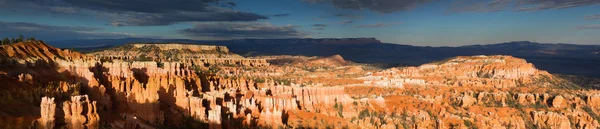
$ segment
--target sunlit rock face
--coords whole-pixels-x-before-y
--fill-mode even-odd
[[[56,103],[55,105],[54,100],[54,98],[44,97],[43,97],[40,105],[40,109],[41,119],[40,117],[37,121],[39,126],[38,127],[38,128],[43,129],[53,129],[55,125]]]
[[[161,62],[172,61],[182,62],[186,64],[194,64],[198,67],[208,67],[212,65],[231,65],[254,66],[268,66],[269,64],[263,59],[247,59],[234,53],[229,52],[228,48],[224,46],[203,45],[185,44],[128,44],[128,45],[88,54],[102,60],[112,60],[114,59],[136,61],[157,61]]]
[[[494,128],[573,128],[586,129],[597,128],[600,110],[600,91],[582,88],[536,68],[522,59],[508,56],[462,56],[414,67],[399,67],[384,69],[370,65],[351,62],[338,55],[325,57],[285,56],[270,56],[246,58],[231,52],[224,46],[181,44],[131,44],[93,53],[84,54],[52,47],[40,42],[31,42],[2,47],[0,51],[0,74],[2,105],[19,105],[0,108],[2,119],[15,124],[21,123],[27,127],[46,129],[51,128],[122,128],[126,129],[149,128],[301,128]],[[0,127],[10,127],[0,121]]]
[[[370,83],[376,85],[391,86],[400,87],[406,84],[413,85],[436,85],[445,86],[449,85],[456,86],[474,86],[481,87],[508,88],[520,86],[538,85],[545,86],[551,85],[546,83],[536,84],[531,84],[542,79],[552,80],[552,75],[544,71],[536,69],[531,63],[527,63],[525,60],[508,56],[461,56],[434,63],[426,64],[416,67],[394,68],[375,73],[364,83]]]
[[[82,95],[80,96],[71,96],[71,100],[70,101],[66,101],[61,105],[63,105],[62,110],[63,108],[65,123],[66,123],[68,128],[98,128],[99,116],[97,112],[97,106],[95,101],[90,101],[87,95]]]

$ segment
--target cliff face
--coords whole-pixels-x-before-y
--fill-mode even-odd
[[[172,50],[178,51],[179,50],[189,50],[194,52],[211,51],[226,53],[229,53],[229,49],[227,47],[223,46],[202,45],[182,44],[132,44],[134,48],[138,49],[146,47],[158,47],[159,49],[163,51]]]
[[[228,48],[224,46],[201,45],[187,44],[130,44],[118,47],[117,47],[102,51],[89,54],[102,60],[111,60],[116,59],[128,61],[154,61],[165,62],[174,61],[192,64],[196,64],[203,67],[208,67],[212,65],[232,65],[255,66],[266,66],[270,65],[264,60],[256,59],[246,59],[238,54],[230,53]]]
[[[10,59],[31,59],[54,60],[58,59],[69,60],[87,59],[88,57],[86,55],[66,49],[61,49],[52,47],[42,42],[36,41],[30,41],[28,42],[23,42],[10,45],[4,45],[0,46],[0,58],[5,59],[3,60]]]
[[[536,69],[531,63],[527,63],[525,60],[507,56],[474,56],[470,57],[458,57],[449,59],[445,61],[435,63],[425,64],[418,67],[406,67],[397,69],[395,68],[375,73],[372,75],[380,78],[382,77],[392,83],[424,85],[437,85],[470,86],[484,87],[507,88],[521,86],[530,86],[534,85],[547,86],[553,85],[553,76],[546,72]]]
[[[347,62],[339,55],[326,58],[310,57],[259,57],[250,59],[228,52],[226,47],[172,44],[133,44],[127,50],[115,49],[92,53],[88,56],[39,44],[24,44],[19,53],[3,48],[4,57],[0,66],[0,81],[4,83],[0,91],[8,95],[0,95],[1,105],[17,105],[0,108],[0,113],[9,115],[0,117],[10,122],[24,119],[35,128],[94,128],[105,127],[130,129],[167,127],[178,128],[239,128],[278,127],[293,128],[297,127],[316,128],[330,127],[345,128],[525,128],[599,128],[600,91],[583,89],[536,68],[525,60],[507,56],[485,56],[457,57],[442,62],[426,64],[418,67],[401,67],[382,70],[368,65]],[[148,54],[152,59],[143,61],[130,58]],[[291,63],[277,63],[270,65],[266,59]],[[176,56],[164,56],[169,52],[183,52]],[[1,122],[0,127],[12,128]]]

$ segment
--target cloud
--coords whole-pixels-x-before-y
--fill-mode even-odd
[[[600,0],[462,0],[453,2],[448,12],[455,12],[453,13],[462,12],[490,12],[501,11],[509,9],[513,11],[534,11],[552,9],[560,9],[591,5],[600,4]]]
[[[337,14],[321,16],[319,16],[313,19],[316,20],[322,20],[328,18],[337,18],[346,19],[355,20],[359,20],[363,18],[363,16],[353,14],[343,13],[337,13]]]
[[[597,15],[590,15],[585,17],[586,20],[589,20],[600,19],[600,14],[595,14]]]
[[[306,36],[306,34],[295,29],[299,26],[288,25],[282,26],[278,26],[265,22],[197,22],[193,23],[194,27],[186,29],[178,30],[178,32],[185,35],[185,36],[206,39],[233,39],[256,38],[302,38]]]
[[[321,3],[319,4],[327,3],[331,4],[338,8],[345,9],[359,10],[366,9],[380,13],[390,13],[399,11],[403,11],[412,9],[416,7],[420,4],[428,3],[431,0],[303,0],[304,2],[311,3]]]
[[[313,24],[310,26],[317,27],[325,27],[329,25],[325,24]]]
[[[267,19],[267,16],[258,15],[253,13],[249,13],[236,11],[229,12],[214,12],[210,13],[202,12],[196,12],[174,13],[170,14],[166,13],[156,13],[152,14],[144,13],[135,13],[114,15],[114,20],[110,21],[110,25],[115,26],[154,26],[169,25],[181,22],[187,22],[210,21],[255,21],[258,19]]]
[[[367,24],[355,26],[357,28],[374,28],[381,27],[385,27],[393,25],[401,24],[400,22],[396,22],[384,23],[380,22],[380,23],[371,24]]]
[[[70,14],[77,13],[77,10],[75,8],[69,7],[62,7],[58,6],[56,7],[50,7],[50,10],[54,12],[63,13]]]
[[[0,21],[0,37],[12,37],[21,34],[28,36],[33,36],[38,39],[47,40],[60,40],[83,39],[98,39],[115,38],[119,38],[136,37],[132,34],[122,33],[98,32],[100,28],[79,27],[69,26],[56,26],[39,24],[22,22],[4,22]]]
[[[513,0],[494,0],[490,1],[472,0],[460,0],[451,4],[450,7],[449,12],[455,13],[464,12],[491,12],[502,11],[512,3],[513,3]]]
[[[326,27],[329,25],[327,24],[313,24],[309,26],[312,26],[314,30],[325,30],[325,26]]]
[[[232,6],[237,6],[237,3],[233,2],[226,2],[227,5]]]
[[[184,22],[215,21],[256,21],[262,19],[268,19],[267,16],[232,9],[237,5],[233,2],[226,2],[229,0],[138,0],[0,0],[0,10],[16,10],[16,12],[42,13],[69,14],[77,13],[78,15],[97,16],[108,18],[109,24],[116,26],[152,26],[169,25]]]
[[[336,14],[333,16],[338,17],[339,17],[351,19],[361,19],[364,17],[362,16],[352,14],[348,14],[340,13],[341,14]]]
[[[183,12],[211,12],[210,5],[215,3],[219,0],[60,0],[62,3],[76,7],[88,9],[93,10],[100,10],[122,12],[132,12],[155,13],[160,13]]]
[[[600,29],[600,24],[596,24],[598,25],[586,25],[578,27],[580,29]]]
[[[346,20],[344,21],[340,21],[339,24],[345,25],[353,23],[355,21],[350,20]]]
[[[559,9],[575,7],[582,6],[592,5],[596,4],[600,4],[600,0],[517,0],[515,10],[518,11],[531,11],[549,9]]]
[[[291,14],[284,13],[282,14],[277,14],[271,16],[273,17],[283,17],[288,16]]]

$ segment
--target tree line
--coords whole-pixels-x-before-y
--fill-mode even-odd
[[[21,42],[28,41],[38,41],[33,37],[26,37],[22,35],[18,35],[20,36],[16,38],[15,37],[11,37],[10,40],[8,37],[1,40],[1,45],[8,45]]]

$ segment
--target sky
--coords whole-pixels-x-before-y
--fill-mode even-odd
[[[515,41],[530,41],[546,43],[592,44],[600,45],[600,0],[0,0],[0,37],[9,37],[21,34],[49,41],[85,39],[151,38],[170,39],[215,40],[245,39],[250,38],[266,39],[279,38],[349,38],[374,37],[386,43],[392,43],[422,46],[456,46],[478,44],[488,44]]]

